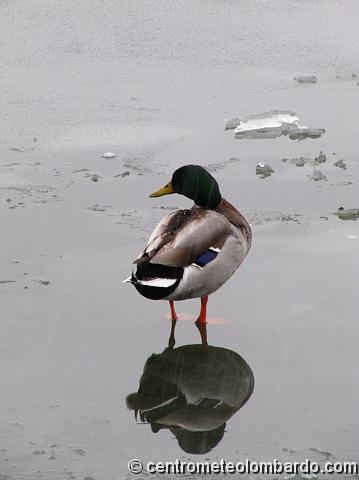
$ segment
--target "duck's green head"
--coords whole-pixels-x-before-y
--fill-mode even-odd
[[[152,193],[149,197],[157,197],[173,193],[177,193],[185,196],[193,200],[196,205],[209,209],[213,209],[217,207],[222,199],[217,181],[202,166],[196,165],[186,165],[176,170],[173,175],[171,181],[162,188]]]

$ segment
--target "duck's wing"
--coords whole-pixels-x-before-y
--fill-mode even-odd
[[[191,264],[200,256],[212,247],[221,249],[226,239],[231,233],[231,224],[224,216],[211,210],[195,207],[190,210],[180,210],[171,213],[162,219],[153,232],[145,248],[135,262],[138,263],[149,262],[153,264],[158,264],[175,267],[183,267]]]

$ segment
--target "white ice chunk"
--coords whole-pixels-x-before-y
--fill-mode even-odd
[[[101,157],[107,159],[112,159],[117,157],[117,155],[115,153],[111,152],[107,152],[103,154],[102,153]]]
[[[256,175],[258,175],[262,178],[265,178],[273,174],[274,172],[273,168],[269,165],[261,162],[257,164],[256,169]]]
[[[315,129],[300,125],[299,119],[294,112],[282,110],[274,110],[260,114],[247,116],[242,119],[233,119],[227,122],[225,129],[234,128],[235,138],[240,139],[246,138],[251,139],[276,138],[285,135],[294,140],[301,140],[307,138],[318,138],[325,133],[325,129]]]
[[[316,83],[317,81],[317,77],[313,75],[310,75],[306,76],[302,76],[294,77],[294,80],[298,82],[299,83]]]

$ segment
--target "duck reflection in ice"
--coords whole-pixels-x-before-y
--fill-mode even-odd
[[[169,429],[175,436],[179,445],[185,452],[193,454],[204,454],[213,449],[222,439],[227,421],[245,404],[252,394],[254,386],[254,378],[252,370],[240,355],[228,349],[210,346],[205,352],[201,345],[186,345],[175,349],[166,349],[163,353],[151,355],[145,364],[138,391],[129,395],[126,400],[128,408],[135,411],[136,420],[139,413],[141,421],[149,423],[154,433],[162,429]]]

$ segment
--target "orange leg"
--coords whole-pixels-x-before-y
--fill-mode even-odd
[[[174,302],[173,300],[169,300],[170,307],[171,313],[171,317],[172,321],[171,326],[171,331],[168,343],[168,347],[172,350],[175,344],[175,329],[176,323],[178,318],[174,307]]]
[[[201,297],[201,308],[199,316],[196,322],[195,323],[199,331],[201,336],[202,344],[205,350],[208,350],[207,334],[206,325],[207,324],[206,317],[206,309],[208,300],[208,296],[205,296]]]
[[[169,300],[171,314],[171,318],[173,322],[174,321],[178,319],[174,306],[174,302],[173,300]]]

